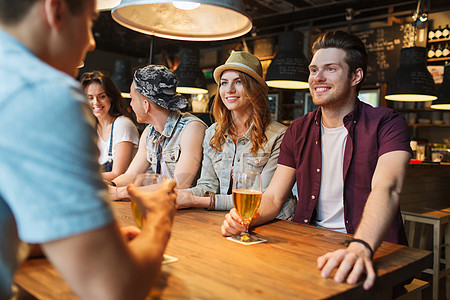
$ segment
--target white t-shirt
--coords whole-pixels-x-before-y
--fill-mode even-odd
[[[322,156],[322,167],[320,192],[318,202],[316,205],[316,216],[315,225],[321,227],[346,233],[344,218],[343,193],[344,184],[343,179],[343,165],[344,153],[348,132],[344,125],[336,128],[327,128],[321,124],[322,148],[321,146]]]
[[[109,159],[114,157],[115,149],[116,144],[122,142],[129,142],[133,143],[133,149],[134,147],[133,156],[137,151],[139,140],[139,134],[137,129],[133,122],[127,117],[123,116],[118,116],[114,122],[113,135],[113,139],[112,156],[109,157],[108,154],[110,142],[110,135],[109,133],[108,138],[105,142],[99,134],[98,147],[100,151],[99,161],[100,165],[106,163]]]

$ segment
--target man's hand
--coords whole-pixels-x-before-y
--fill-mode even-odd
[[[242,219],[237,212],[238,211],[234,208],[230,210],[230,211],[225,217],[225,219],[222,226],[221,227],[221,232],[223,236],[233,236],[245,231],[245,227],[241,224],[242,220]]]
[[[141,233],[141,231],[138,227],[134,226],[128,226],[124,227],[120,227],[120,229],[121,233],[125,240],[125,241],[129,242],[131,241]]]
[[[176,212],[175,203],[177,196],[175,189],[176,182],[172,179],[168,179],[159,185],[157,189],[150,191],[143,191],[133,184],[128,184],[127,189],[128,193],[132,199],[132,200],[136,202],[140,210],[147,220],[157,220],[161,218],[169,217],[171,223]]]
[[[370,251],[362,244],[353,242],[349,245],[347,249],[341,249],[327,253],[317,259],[318,268],[321,272],[322,277],[329,277],[332,271],[336,268],[338,268],[334,277],[335,282],[342,282],[346,279],[347,283],[352,284],[356,283],[361,278],[363,274],[367,275],[363,285],[364,290],[369,290],[374,284],[376,278],[376,274],[374,270]]]

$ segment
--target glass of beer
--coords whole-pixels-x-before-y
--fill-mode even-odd
[[[236,172],[233,177],[233,186],[232,191],[234,207],[235,207],[242,219],[241,224],[247,229],[239,235],[232,238],[245,242],[250,242],[258,240],[258,238],[249,234],[248,230],[251,222],[255,214],[259,207],[262,195],[262,186],[260,173],[252,172]]]
[[[160,183],[161,183],[167,178],[164,176],[159,174],[153,173],[146,173],[142,174],[137,174],[134,178],[133,182],[139,189],[147,191],[151,191],[156,189]],[[132,198],[131,203],[132,214],[136,224],[141,229],[145,223],[145,219],[142,215],[138,205]]]

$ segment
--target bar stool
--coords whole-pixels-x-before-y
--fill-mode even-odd
[[[433,300],[439,300],[439,283],[440,279],[446,276],[446,289],[447,299],[450,299],[450,244],[450,230],[449,226],[450,216],[450,208],[445,209],[425,212],[420,213],[416,212],[401,211],[406,226],[409,221],[410,225],[408,238],[409,246],[414,248],[416,232],[416,223],[432,225],[433,231],[433,240],[432,244],[433,258],[433,268],[424,270],[425,273],[432,274],[433,281],[432,284],[432,290]],[[418,248],[425,249],[428,235],[428,230],[423,225],[421,230]],[[444,269],[440,271],[440,264],[444,263]],[[443,253],[445,258],[441,260],[441,253]],[[445,251],[441,251],[443,247]]]
[[[404,290],[402,291],[400,295],[397,296],[393,299],[398,300],[422,300],[422,291],[430,285],[428,282],[415,278],[410,284],[404,286]]]

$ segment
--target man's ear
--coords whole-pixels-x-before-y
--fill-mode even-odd
[[[144,105],[145,113],[149,113],[151,109],[151,106],[150,101],[152,100],[145,99],[144,101]]]
[[[66,3],[62,0],[44,0],[45,4],[45,13],[46,19],[50,27],[57,29],[59,29],[61,26],[63,18],[63,13],[66,8]]]
[[[356,86],[357,85],[362,81],[364,74],[362,68],[358,68],[358,70],[357,68],[354,74],[353,72],[352,79],[352,85]]]

